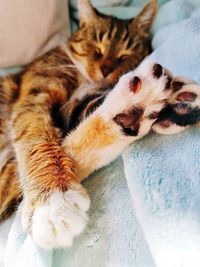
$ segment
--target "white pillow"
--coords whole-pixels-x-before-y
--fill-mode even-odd
[[[0,0],[0,67],[7,67],[25,64],[27,64],[47,51],[57,46],[67,39],[70,33],[70,29],[68,9],[68,0]]]

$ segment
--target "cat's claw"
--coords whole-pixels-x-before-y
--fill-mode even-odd
[[[34,211],[31,220],[31,226],[29,226],[29,231],[35,243],[39,246],[45,249],[62,248],[71,246],[73,242],[73,239],[83,231],[87,223],[88,219],[87,211],[88,211],[90,204],[90,200],[85,190],[81,185],[77,185],[76,187],[72,188],[65,192],[55,192],[50,195],[47,202],[43,204],[38,206]],[[27,230],[26,220],[22,220],[25,224],[24,226]]]

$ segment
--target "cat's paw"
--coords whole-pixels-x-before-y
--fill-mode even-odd
[[[121,129],[126,136],[131,136],[135,138],[140,138],[149,132],[153,124],[158,117],[159,112],[165,107],[167,100],[172,92],[171,85],[172,78],[173,78],[171,73],[159,64],[155,63],[148,59],[146,59],[133,71],[123,75],[110,93],[109,93],[104,102],[98,110],[101,116],[105,121],[109,121],[113,120]]]
[[[173,94],[171,96],[168,101],[168,105],[160,112],[158,120],[155,123],[152,128],[154,131],[160,134],[175,134],[183,131],[192,125],[198,123],[200,120],[200,86],[193,81],[184,77],[176,77],[173,81],[171,85],[173,90]]]
[[[65,192],[55,192],[50,195],[46,202],[35,207],[30,216],[30,207],[26,205],[23,214],[23,227],[31,234],[34,241],[37,245],[45,249],[62,248],[71,246],[74,238],[82,232],[87,224],[88,218],[87,212],[90,205],[90,201],[88,196],[84,188],[80,185],[76,185]],[[26,207],[29,209],[26,211]]]

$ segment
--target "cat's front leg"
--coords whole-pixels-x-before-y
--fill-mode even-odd
[[[51,106],[51,99],[50,94],[55,89],[43,91],[29,88],[22,92],[18,101],[13,105],[11,118],[12,132],[12,138],[17,160],[21,186],[23,191],[24,203],[22,207],[22,225],[24,230],[32,236],[34,241],[41,247],[49,249],[54,248],[70,246],[75,236],[82,232],[87,222],[87,211],[90,203],[89,198],[84,188],[78,183],[76,175],[76,164],[72,157],[66,153],[62,147],[59,135],[57,131],[53,126],[50,114]],[[55,91],[53,100],[55,100],[56,93],[59,91]]]
[[[114,88],[108,95],[105,100],[93,114],[92,114],[67,136],[63,144],[66,150],[77,162],[77,174],[80,181],[87,177],[93,171],[106,165],[114,159],[131,143],[139,139],[148,133],[158,117],[160,111],[165,106],[172,91],[170,86],[172,79],[172,75],[160,65],[146,59],[138,68],[122,76]]]

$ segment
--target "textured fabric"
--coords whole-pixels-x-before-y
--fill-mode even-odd
[[[199,267],[199,227],[199,208],[198,201],[200,193],[199,146],[199,130],[195,128],[179,135],[166,137],[153,134],[143,140],[132,145],[123,155],[126,176],[130,190],[129,192],[124,175],[122,162],[119,160],[108,167],[94,174],[85,184],[88,189],[92,199],[92,206],[90,212],[91,219],[87,229],[75,242],[72,248],[48,253],[35,247],[30,239],[22,234],[19,217],[16,218],[8,237],[6,252],[6,267],[18,266],[23,267],[80,267],[84,266],[91,267],[189,267]],[[158,15],[154,28],[155,37],[153,42],[155,50],[152,57],[168,67],[177,74],[183,73],[199,81],[199,58],[198,49],[200,41],[199,34],[198,10],[193,14],[193,18],[175,23],[190,15],[191,11],[198,8],[198,0],[178,1],[170,1],[171,10],[167,4],[163,6]],[[0,229],[0,242],[7,238],[5,228],[9,231],[9,226],[2,225]],[[186,15],[180,16],[183,11]],[[133,201],[130,199],[130,191]],[[176,8],[182,6],[180,10]],[[166,27],[169,23],[174,23]]]
[[[0,27],[0,49],[1,53],[0,60],[0,67],[6,67],[20,65],[29,63],[35,58],[66,40],[70,32],[68,10],[68,0],[44,0],[40,1],[28,0],[0,0],[0,16],[1,20]]]
[[[90,220],[88,226],[82,235],[77,238],[72,248],[64,250],[59,250],[54,252],[50,251],[45,251],[35,246],[30,237],[28,237],[22,232],[20,220],[20,210],[15,218],[10,231],[10,221],[5,225],[0,225],[0,233],[4,230],[4,235],[0,235],[0,247],[4,249],[6,237],[9,231],[4,264],[0,262],[0,267],[69,267],[80,267],[84,266],[91,267],[133,267],[143,267],[141,266],[155,267],[147,246],[144,236],[135,216],[133,207],[123,170],[123,164],[121,158],[108,167],[92,175],[84,184],[88,190],[91,198]]]
[[[200,141],[199,128],[194,128],[180,134],[172,136],[162,136],[153,134],[138,142],[133,144],[126,152],[123,156],[125,171],[134,204],[137,217],[147,242],[156,266],[161,267],[200,267],[200,210],[199,206],[200,190]],[[162,7],[154,25],[154,31],[155,35],[153,42],[155,51],[151,56],[151,58],[169,68],[174,74],[186,76],[200,82],[200,1],[191,0],[186,1],[180,0],[170,1],[170,2]]]

